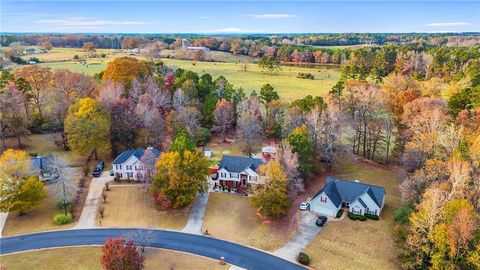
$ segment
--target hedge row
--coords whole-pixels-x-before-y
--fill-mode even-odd
[[[348,217],[352,220],[358,220],[363,221],[367,220],[367,218],[374,220],[379,220],[379,216],[378,215],[374,215],[370,214],[360,215],[349,212],[348,215]]]

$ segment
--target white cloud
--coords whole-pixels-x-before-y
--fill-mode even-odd
[[[212,17],[208,16],[201,16],[200,19],[212,19]]]
[[[198,31],[200,33],[253,33],[264,32],[264,30],[258,29],[251,29],[233,28],[222,28],[220,29],[214,29],[210,30]]]
[[[83,17],[73,17],[65,19],[49,19],[39,20],[35,22],[37,23],[47,25],[54,28],[63,29],[83,29],[88,28],[92,29],[105,27],[107,26],[136,25],[140,25],[151,24],[151,23],[140,21],[128,21],[106,20],[95,20]]]
[[[450,27],[463,26],[467,26],[471,24],[467,22],[438,22],[436,23],[432,23],[426,24],[423,26],[432,27]]]
[[[257,19],[284,19],[296,17],[295,15],[291,14],[252,14],[250,15],[246,15],[244,16],[251,17]]]

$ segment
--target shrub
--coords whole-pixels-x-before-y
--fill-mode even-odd
[[[298,78],[305,79],[309,79],[314,80],[314,75],[310,73],[304,73],[300,72],[297,77]]]
[[[222,191],[225,191],[225,187],[226,186],[222,185]]]
[[[21,64],[22,65],[27,64],[27,61],[26,61],[20,57],[16,56],[12,56],[11,55],[10,60],[13,62],[17,64]]]
[[[79,58],[79,56],[78,55],[74,55],[73,59],[76,60],[80,59]]]
[[[71,214],[67,214],[66,216],[63,214],[56,214],[54,218],[54,222],[58,225],[62,225],[71,223],[73,220],[73,218]]]
[[[231,187],[229,185],[227,188],[228,192],[231,192]]]
[[[365,217],[373,220],[379,220],[379,216],[378,215],[370,214],[365,214]]]
[[[357,215],[357,218],[361,221],[366,221],[367,219],[368,218],[362,215]]]
[[[349,211],[348,216],[351,220],[357,220],[358,218],[359,217],[355,214],[350,212]]]
[[[310,263],[310,259],[308,255],[302,252],[301,251],[298,255],[297,259],[299,263],[303,264],[304,265],[309,265]]]
[[[342,209],[341,209],[337,212],[336,217],[339,218],[343,215],[344,210]]]
[[[106,56],[106,54],[105,53],[101,53],[100,56],[101,58],[105,58]]]
[[[415,210],[407,205],[396,210],[394,214],[394,219],[396,223],[402,224],[404,225],[409,223],[409,218],[410,214]]]

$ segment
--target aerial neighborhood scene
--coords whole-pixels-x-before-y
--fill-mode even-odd
[[[46,269],[61,270],[141,270],[249,269],[456,270],[480,270],[480,1],[431,1],[132,1],[0,0],[0,270]]]

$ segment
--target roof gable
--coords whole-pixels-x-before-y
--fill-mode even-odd
[[[143,155],[144,155],[145,151],[145,149],[137,149],[133,150],[127,150],[118,155],[112,163],[113,164],[122,164],[126,162],[129,158],[133,156],[140,160]],[[153,149],[152,152],[153,156],[155,159],[159,157],[160,155],[160,151],[156,149]]]
[[[240,173],[241,172],[248,168],[249,168],[254,171],[256,171],[257,170],[259,166],[263,164],[263,160],[256,158],[237,156],[223,155],[222,159],[219,166],[219,169],[224,169],[230,172]]]

